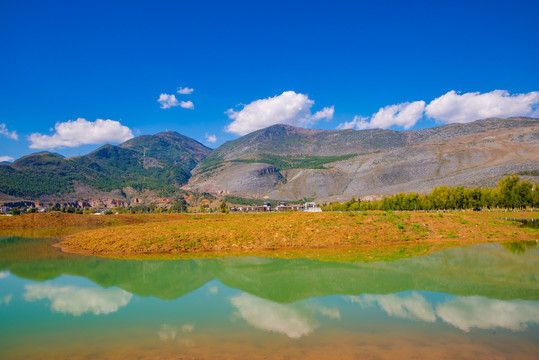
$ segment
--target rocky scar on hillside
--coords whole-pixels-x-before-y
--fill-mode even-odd
[[[214,151],[193,170],[191,178],[185,189],[247,197],[264,197],[274,199],[293,200],[305,198],[314,198],[320,200],[343,200],[359,196],[377,196],[402,192],[426,192],[439,185],[460,186],[494,186],[498,180],[509,174],[520,174],[535,181],[539,180],[539,119],[525,118],[486,119],[466,124],[454,124],[428,129],[405,132],[386,130],[309,130],[283,125],[278,125],[254,132],[243,137],[226,143]]]

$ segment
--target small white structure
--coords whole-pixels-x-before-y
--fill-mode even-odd
[[[304,208],[306,209],[310,208],[314,208],[316,207],[316,203],[314,202],[307,202],[304,204]]]
[[[304,211],[309,212],[322,212],[322,209],[319,207],[317,207],[315,202],[306,202],[304,205]]]

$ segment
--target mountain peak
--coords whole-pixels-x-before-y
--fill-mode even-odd
[[[175,131],[171,130],[167,130],[160,132],[154,135],[157,136],[167,136],[178,137],[182,137],[184,136]]]

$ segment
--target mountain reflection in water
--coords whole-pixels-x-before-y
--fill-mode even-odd
[[[324,262],[304,259],[232,258],[180,260],[121,260],[64,254],[49,246],[49,239],[0,238],[0,354],[2,358],[39,358],[37,348],[59,358],[74,356],[103,358],[128,357],[136,350],[142,358],[166,358],[182,354],[186,358],[217,358],[224,354],[237,357],[308,357],[331,358],[338,350],[342,358],[353,357],[359,352],[382,358],[399,355],[389,350],[394,346],[401,346],[404,358],[425,349],[444,356],[454,356],[454,346],[469,347],[470,353],[483,354],[485,358],[508,353],[519,358],[533,358],[539,351],[539,249],[531,244],[488,244],[445,250],[425,256],[385,262],[357,263]],[[34,350],[21,345],[28,342],[35,344]]]

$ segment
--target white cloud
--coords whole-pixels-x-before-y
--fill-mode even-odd
[[[492,117],[530,116],[534,117],[539,116],[539,91],[532,92],[521,94],[510,95],[508,91],[504,90],[495,90],[491,92],[482,94],[478,92],[459,94],[455,91],[451,91],[433,100],[425,109],[425,113],[428,117],[444,123],[465,123],[481,119]]]
[[[354,116],[353,120],[349,122],[345,122],[338,125],[337,128],[338,130],[353,129],[360,129],[365,128],[364,124],[368,124],[369,117],[365,117],[356,115],[357,116]]]
[[[322,119],[330,120],[333,118],[334,112],[334,106],[330,106],[332,107],[326,107],[319,111],[314,114],[313,115],[311,119],[314,122],[318,121]]]
[[[55,286],[48,284],[30,284],[25,286],[26,292],[23,297],[28,301],[33,301],[47,299],[51,301],[51,311],[78,316],[90,312],[96,315],[113,313],[130,302],[132,294],[120,289],[86,288],[80,288],[72,286]]]
[[[315,103],[306,95],[292,91],[287,91],[279,95],[254,101],[244,106],[242,110],[236,111],[229,109],[226,113],[229,118],[233,120],[224,130],[228,132],[243,135],[272,125],[281,124],[286,124],[296,126],[308,127],[320,120],[325,118],[330,119],[333,117],[334,107],[327,107],[313,114],[311,112],[311,108]]]
[[[167,109],[172,107],[179,106],[179,103],[174,94],[170,95],[165,93],[161,93],[160,96],[157,101],[161,104],[161,108],[163,109]]]
[[[302,313],[299,309],[289,305],[285,305],[276,303],[244,293],[230,299],[233,306],[237,308],[241,317],[248,323],[258,329],[284,334],[291,338],[296,339],[307,335],[314,331],[318,326],[315,320]]]
[[[478,296],[471,296],[469,297],[459,297],[439,305],[436,310],[438,316],[444,321],[464,331],[468,332],[471,328],[486,329],[503,328],[515,331],[521,331],[527,328],[527,324],[539,323],[539,304],[534,301],[505,301],[490,299]]]
[[[31,143],[30,148],[37,149],[50,149],[62,147],[74,147],[87,144],[100,144],[110,142],[124,142],[134,137],[133,133],[128,127],[121,125],[119,121],[98,119],[94,122],[88,121],[82,118],[75,120],[70,120],[66,122],[59,122],[55,124],[55,133],[51,135],[45,135],[38,133],[31,134],[28,139]]]
[[[207,133],[205,135],[206,142],[212,144],[214,144],[217,140],[217,139],[216,135],[211,134]]]
[[[350,301],[359,303],[363,307],[367,307],[377,305],[390,316],[406,319],[419,319],[428,322],[435,322],[436,318],[434,310],[432,306],[424,297],[415,292],[407,296],[399,296],[394,294],[384,295],[370,295],[368,294],[357,297],[348,297]]]
[[[192,101],[181,101],[179,104],[180,107],[187,109],[194,109],[194,105]]]
[[[1,271],[0,274],[0,279],[3,279],[9,277],[10,273],[9,271]]]
[[[339,124],[336,129],[355,129],[359,130],[376,128],[387,129],[394,126],[410,129],[425,115],[430,118],[442,123],[465,123],[492,117],[504,118],[514,116],[520,116],[539,117],[539,91],[512,95],[506,90],[495,90],[491,92],[482,94],[478,92],[460,94],[455,91],[451,91],[431,101],[428,105],[423,101],[407,102],[395,105],[389,105],[382,108],[370,117],[355,116],[352,121]]]
[[[0,134],[4,135],[14,140],[18,140],[18,136],[16,132],[17,131],[9,131],[4,123],[3,123],[1,124],[0,125]]]
[[[161,109],[166,109],[178,106],[188,109],[194,109],[194,105],[192,101],[178,101],[175,96],[176,95],[171,95],[164,93],[162,93],[157,101],[161,104]]]
[[[177,93],[181,94],[186,95],[190,94],[194,92],[194,90],[193,88],[185,87],[179,87],[177,91]]]
[[[10,156],[0,156],[0,162],[5,162],[3,161],[11,162],[15,159],[14,158]]]
[[[12,294],[9,294],[1,298],[0,299],[0,306],[3,305],[9,305],[12,299]]]
[[[416,101],[414,102],[407,102],[399,104],[386,106],[382,108],[370,117],[355,116],[352,121],[339,124],[338,129],[349,129],[354,128],[358,130],[378,128],[383,129],[387,129],[393,126],[398,126],[408,130],[413,126],[422,118],[426,103],[423,101]]]
[[[396,105],[390,105],[380,109],[377,113],[372,116],[370,123],[370,128],[381,128],[386,129],[394,125],[408,129],[415,125],[418,120],[422,118],[425,107],[425,101],[416,101],[411,103],[407,102]]]

